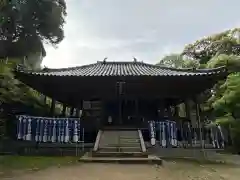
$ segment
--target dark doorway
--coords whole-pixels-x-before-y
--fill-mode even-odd
[[[105,108],[104,125],[107,126],[116,126],[133,127],[139,124],[138,111],[137,107],[138,107],[135,100],[130,100],[124,99],[118,98],[120,99],[116,99],[106,102]],[[111,117],[111,122],[109,122],[109,117]]]
[[[115,126],[119,124],[119,104],[117,100],[118,99],[116,99],[106,102],[105,106],[104,110],[105,108],[104,122],[104,126]],[[111,122],[109,121],[111,118]]]
[[[127,100],[123,100],[122,103],[122,109],[121,107],[122,111],[122,124],[126,126],[134,126],[136,122],[137,118],[136,111],[136,105],[135,101]]]

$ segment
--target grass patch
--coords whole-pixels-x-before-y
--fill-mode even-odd
[[[58,166],[59,167],[64,165],[71,164],[75,163],[79,158],[80,157],[53,157],[33,156],[11,156],[7,155],[5,156],[0,156],[0,177],[13,174],[14,172],[21,171],[36,171],[50,167],[54,166]]]

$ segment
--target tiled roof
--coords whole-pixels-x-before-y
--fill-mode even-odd
[[[18,70],[18,72],[35,75],[50,76],[199,76],[204,75],[219,74],[225,72],[225,68],[223,67],[212,69],[204,69],[200,70],[192,69],[183,69],[169,68],[156,65],[149,64],[141,62],[108,62],[103,61],[92,64],[76,67],[56,69],[46,69],[39,71],[23,71]]]

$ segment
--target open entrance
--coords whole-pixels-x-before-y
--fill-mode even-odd
[[[123,126],[130,127],[136,125],[137,119],[136,107],[136,103],[137,102],[124,99],[118,100],[120,99],[115,99],[117,100],[113,100],[107,103],[105,107],[105,116],[104,125],[109,126]]]
[[[134,126],[134,125],[137,121],[136,103],[135,101],[125,100],[123,100],[121,104],[122,108],[121,107],[122,112],[121,110],[122,116],[122,124],[128,126]]]

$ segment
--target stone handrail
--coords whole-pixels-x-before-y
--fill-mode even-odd
[[[93,151],[97,151],[99,146],[100,139],[102,134],[102,130],[99,130],[98,132],[94,146]]]
[[[146,152],[146,148],[144,140],[142,134],[141,130],[138,130],[138,134],[139,134],[140,141],[142,152]]]

